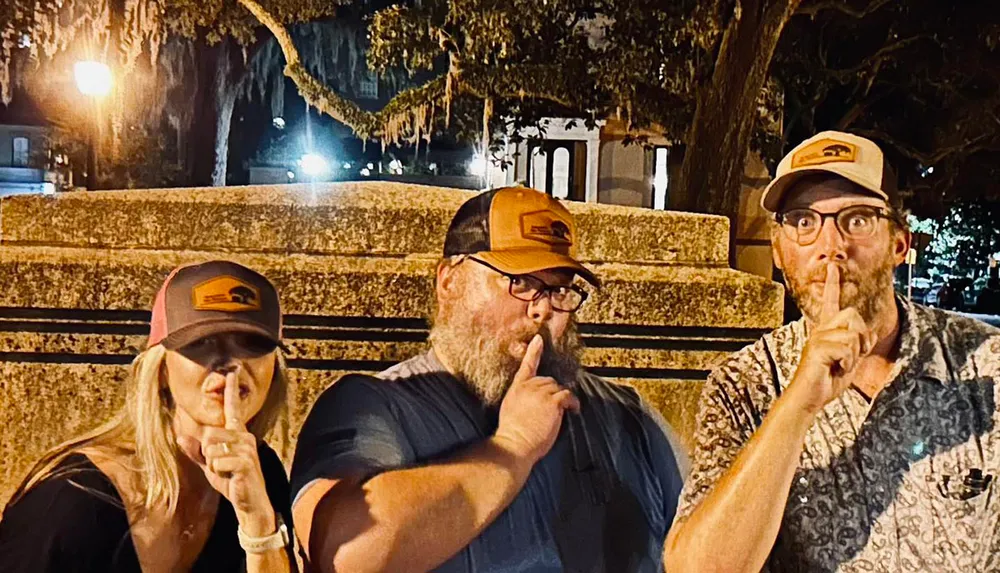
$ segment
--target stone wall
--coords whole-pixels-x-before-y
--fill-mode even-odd
[[[0,202],[0,372],[0,508],[36,457],[54,444],[97,425],[121,404],[120,386],[132,358],[144,344],[152,296],[172,266],[214,258],[230,258],[261,271],[275,282],[283,298],[292,382],[287,416],[268,439],[286,461],[290,460],[298,428],[316,396],[346,371],[378,371],[423,349],[427,333],[426,317],[433,303],[433,271],[451,214],[471,193],[431,187],[369,182],[332,184],[85,193],[8,198]],[[724,218],[592,204],[570,204],[579,221],[581,256],[606,282],[579,313],[588,366],[600,374],[638,388],[688,440],[692,433],[698,391],[709,369],[721,359],[780,323],[782,291],[775,283],[727,268],[728,223]]]

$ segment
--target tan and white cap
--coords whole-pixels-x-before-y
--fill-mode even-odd
[[[848,133],[836,131],[824,131],[802,142],[783,158],[777,167],[775,179],[766,187],[761,200],[762,208],[775,213],[781,206],[785,194],[802,176],[818,173],[829,173],[845,178],[893,205],[897,201],[898,191],[895,173],[887,163],[881,149],[871,140]]]

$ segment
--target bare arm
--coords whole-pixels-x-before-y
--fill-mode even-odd
[[[523,457],[513,452],[499,438],[495,437],[472,447],[454,459],[441,464],[387,472],[359,485],[357,480],[322,480],[311,487],[296,504],[293,511],[310,559],[322,571],[426,571],[441,564],[468,544],[509,505],[526,481],[532,464]]]
[[[549,451],[557,437],[564,410],[580,407],[575,397],[550,378],[534,376],[542,348],[540,336],[531,343],[519,371],[501,405],[498,430],[492,438],[471,446],[455,457],[442,463],[385,472],[363,483],[355,479],[321,480],[305,491],[293,508],[295,523],[312,564],[324,572],[412,571],[421,572],[436,568],[468,545],[508,506],[522,488],[534,464]]]
[[[201,467],[210,485],[224,496],[233,506],[240,530],[247,536],[256,538],[269,536],[277,531],[277,519],[269,498],[258,453],[257,438],[246,429],[247,414],[239,390],[239,380],[242,369],[227,373],[224,397],[225,428],[206,427],[199,441],[192,436],[178,435],[178,443],[187,456]],[[263,553],[246,552],[246,573],[293,573],[298,570],[285,547]]]
[[[875,342],[855,309],[839,310],[839,273],[833,265],[828,269],[822,324],[811,333],[795,375],[785,392],[774,404],[764,421],[711,491],[688,518],[677,522],[668,534],[664,550],[664,567],[667,572],[723,571],[728,573],[759,572],[764,565],[777,538],[791,485],[804,445],[805,437],[817,414],[828,403],[843,393],[850,385],[843,375],[853,370],[860,356],[869,353]]]
[[[246,573],[297,573],[297,565],[290,559],[288,549],[284,547],[263,553],[246,552]],[[255,518],[247,516],[238,518],[241,529],[248,535],[252,537],[261,537],[269,535],[277,531],[277,524],[273,511],[270,517]]]
[[[777,537],[789,490],[803,448],[804,438],[814,416],[779,398],[763,423],[715,487],[689,518],[674,525],[666,539],[664,560],[666,572],[722,571],[729,572],[758,572],[763,566]]]

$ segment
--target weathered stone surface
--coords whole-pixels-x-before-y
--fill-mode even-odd
[[[317,395],[347,371],[376,371],[424,349],[428,316],[433,304],[433,271],[451,213],[469,194],[451,190],[382,183],[354,184],[67,194],[59,197],[18,197],[0,202],[0,353],[0,507],[32,463],[49,447],[102,422],[119,406],[128,364],[145,343],[151,299],[170,269],[184,263],[227,257],[259,270],[275,282],[283,298],[291,380],[287,414],[268,440],[289,463],[300,425]],[[583,362],[602,376],[635,386],[667,419],[689,445],[702,379],[727,355],[781,322],[782,288],[764,279],[726,268],[726,219],[610,206],[571,204],[578,217],[584,257],[605,281],[577,316],[587,348]]]
[[[0,467],[0,510],[23,477],[41,454],[70,437],[94,428],[110,418],[124,402],[124,383],[129,367],[122,365],[54,364],[31,364],[0,362],[0,421],[3,425],[0,453],[4,462]],[[289,395],[287,411],[267,440],[286,463],[290,464],[299,430],[312,404],[321,392],[347,372],[335,370],[320,371],[291,368],[289,372]],[[688,448],[693,432],[697,401],[702,383],[696,380],[611,379],[635,387],[652,406],[660,410]]]
[[[112,413],[123,402],[118,390],[127,373],[126,368],[92,364],[41,364],[10,362],[0,362],[0,460],[0,512],[10,495],[42,453],[77,434],[95,427]]]
[[[697,406],[703,385],[702,381],[695,380],[643,379],[618,379],[615,381],[634,387],[649,404],[661,412],[666,420],[676,432],[689,451],[693,444]]]
[[[123,364],[143,350],[146,342],[146,335],[40,332],[0,332],[0,353],[16,353],[118,356]],[[421,332],[418,340],[330,340],[302,338],[285,338],[289,351],[286,355],[287,360],[340,360],[369,361],[393,364],[425,351],[428,345],[422,340],[427,333]],[[714,350],[588,347],[584,349],[583,362],[587,367],[602,368],[695,370],[710,370],[726,358],[729,352]],[[583,335],[584,342],[593,341],[593,336]],[[0,319],[0,328],[10,324]]]
[[[215,189],[190,189],[61,194],[54,196],[21,196],[0,202],[0,241],[5,244],[169,250],[244,251],[338,255],[404,256],[416,253],[440,254],[449,221],[459,205],[471,196],[470,192],[406,184],[380,182],[242,187]],[[647,262],[725,266],[727,261],[728,223],[726,218],[610,206],[573,203],[570,208],[578,218],[582,259],[589,261]]]
[[[8,246],[0,249],[0,283],[7,285],[0,295],[0,306],[50,308],[109,309],[131,310],[149,308],[153,297],[169,270],[179,264],[221,257],[241,262],[266,274],[276,285],[283,298],[285,314],[419,318],[428,316],[433,303],[433,260],[424,258],[325,257],[301,255],[124,250]],[[611,263],[597,267],[605,283],[578,313],[580,322],[634,325],[703,326],[734,328],[766,328],[780,320],[782,289],[773,282],[728,269],[630,265]]]

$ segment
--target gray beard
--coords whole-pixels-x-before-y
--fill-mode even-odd
[[[436,322],[431,329],[429,340],[436,353],[441,357],[455,370],[454,374],[487,406],[496,406],[500,404],[520,366],[520,361],[506,352],[513,340],[529,342],[536,332],[522,333],[501,339],[495,332],[485,332],[468,317],[448,317]],[[543,338],[545,345],[537,372],[537,376],[550,376],[566,387],[573,387],[582,368],[580,361],[583,347],[578,335],[575,322],[571,322],[562,338],[554,342],[547,329],[543,328],[538,332]]]

